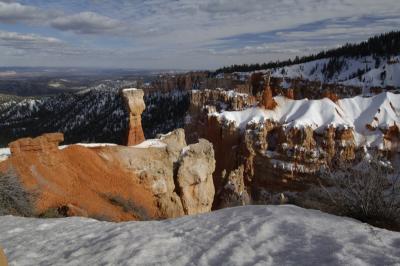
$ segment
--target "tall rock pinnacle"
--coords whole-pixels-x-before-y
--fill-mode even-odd
[[[263,108],[272,110],[275,109],[275,108],[277,104],[273,98],[273,94],[271,89],[270,86],[270,73],[268,73],[268,75],[265,79],[265,87],[262,96],[261,101],[261,105]]]
[[[122,90],[122,94],[124,101],[125,107],[129,113],[129,127],[127,131],[125,144],[128,146],[139,144],[145,140],[141,120],[141,115],[145,109],[145,104],[143,99],[144,95],[143,90],[131,88]]]

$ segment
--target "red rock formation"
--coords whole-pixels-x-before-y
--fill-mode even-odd
[[[340,129],[340,128],[336,130],[335,138],[337,150],[337,160],[343,162],[350,161],[355,159],[355,147],[354,132],[352,128],[348,128]]]
[[[258,197],[261,191],[275,192],[292,191],[303,191],[309,189],[311,185],[318,185],[320,171],[328,167],[333,169],[346,163],[354,161],[360,150],[356,148],[354,129],[348,128],[331,126],[325,129],[312,127],[286,128],[278,122],[268,120],[263,123],[248,123],[245,129],[234,126],[231,121],[223,119],[223,116],[212,115],[217,111],[212,101],[207,101],[208,95],[203,94],[198,102],[209,104],[206,108],[198,107],[199,112],[190,115],[197,119],[190,119],[186,125],[187,135],[192,134],[191,130],[195,129],[197,137],[205,138],[212,142],[214,146],[216,159],[216,170],[214,174],[214,182],[217,192],[216,207],[221,206],[230,202],[225,200],[223,195],[237,199],[236,194],[225,190],[226,180],[222,177],[234,177],[243,176],[243,184],[251,197]],[[383,132],[385,136],[384,145],[386,150],[398,150],[400,137],[398,126],[396,125]],[[272,98],[273,91],[267,86],[265,92],[265,98],[262,102],[263,108]],[[339,99],[336,96],[333,100]],[[235,173],[239,168],[240,172]]]
[[[216,112],[222,109],[231,110],[242,110],[257,103],[255,97],[241,93],[228,92],[220,89],[214,90],[191,91],[189,95],[190,97],[190,105],[188,114],[186,118],[185,129],[186,136],[188,144],[195,142],[202,136],[210,136],[207,131],[209,120],[207,116],[208,113]]]
[[[330,91],[325,91],[323,96],[324,98],[328,98],[329,99],[335,103],[340,99],[337,94],[334,93]]]
[[[210,211],[213,202],[214,190],[212,176],[215,166],[213,147],[208,141],[202,140],[196,144],[186,146],[184,131],[180,129],[161,137],[159,147],[140,147],[110,146],[89,148],[78,145],[72,145],[60,150],[56,143],[62,140],[63,134],[49,134],[33,139],[21,139],[9,145],[14,148],[12,155],[7,160],[0,163],[0,173],[13,170],[23,186],[35,199],[33,212],[38,216],[51,210],[66,216],[81,216],[118,221],[169,218]],[[181,193],[177,193],[175,189],[177,184]]]
[[[0,164],[0,172],[4,172],[8,169],[13,169],[28,192],[33,192],[36,198],[35,211],[38,215],[46,212],[50,209],[64,209],[66,214],[71,215],[86,213],[91,217],[102,217],[115,221],[142,219],[139,213],[126,212],[118,203],[113,203],[113,197],[118,197],[143,209],[148,217],[158,218],[155,200],[150,190],[140,185],[138,176],[127,169],[121,168],[120,162],[102,158],[103,154],[100,149],[91,149],[74,145],[61,150],[56,146],[54,140],[60,141],[60,135],[49,135],[58,137],[53,138],[46,135],[27,141],[23,139],[12,143],[10,147],[18,147],[18,152],[13,152],[10,158]],[[37,147],[32,153],[32,147],[38,143]]]
[[[394,125],[389,127],[385,133],[384,131],[384,145],[388,151],[389,151],[393,154],[397,152],[400,152],[400,131],[399,127],[395,122]]]
[[[285,92],[285,98],[286,96],[289,100],[290,99],[294,100],[295,96],[294,98],[294,90],[292,89],[286,89]]]
[[[323,139],[326,141],[323,141],[322,146],[325,151],[326,151],[328,163],[330,165],[332,160],[334,157],[336,152],[335,145],[336,144],[335,140],[335,136],[336,128],[335,128],[331,126],[325,129]]]
[[[1,246],[0,247],[0,265],[2,266],[6,266],[8,265],[7,258],[5,255],[3,250]]]
[[[128,130],[126,136],[126,146],[130,146],[138,144],[145,140],[141,122],[141,115],[145,109],[145,104],[143,98],[144,94],[143,90],[133,89],[124,89],[122,92],[125,105],[126,108],[129,113],[129,125]]]
[[[273,94],[272,90],[269,85],[269,76],[268,78],[262,95],[261,102],[261,106],[266,109],[271,110],[275,109],[275,108],[277,105],[276,101],[273,98]]]
[[[50,152],[58,150],[58,144],[64,141],[64,137],[62,133],[49,133],[33,139],[31,138],[24,138],[10,143],[9,146],[12,155],[16,155],[25,152]]]

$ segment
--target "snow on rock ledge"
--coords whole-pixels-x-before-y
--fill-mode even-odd
[[[393,265],[399,263],[400,233],[379,229],[351,219],[334,216],[313,210],[308,210],[292,206],[248,206],[227,209],[202,215],[184,217],[173,220],[146,222],[109,223],[82,218],[52,219],[32,219],[7,216],[0,217],[0,240],[11,265],[169,265],[378,265]]]
[[[249,108],[242,111],[227,111],[220,113],[212,113],[211,116],[215,116],[224,121],[233,122],[238,128],[245,129],[250,123],[263,123],[267,120],[275,121],[281,124],[286,128],[300,128],[309,127],[321,133],[328,127],[343,128],[353,128],[355,133],[355,140],[358,145],[363,144],[367,144],[373,146],[381,147],[383,143],[383,131],[388,130],[391,126],[400,126],[400,94],[394,94],[389,92],[385,92],[375,96],[366,98],[361,96],[338,100],[336,104],[327,98],[319,100],[293,100],[280,96],[274,98],[278,105],[274,110],[266,110],[256,107]]]

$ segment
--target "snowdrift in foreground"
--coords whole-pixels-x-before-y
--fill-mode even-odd
[[[221,113],[215,113],[211,115],[217,116],[221,119],[234,122],[239,127],[244,129],[248,123],[262,123],[269,119],[280,123],[285,127],[297,127],[299,128],[308,126],[316,130],[321,132],[329,126],[354,128],[355,134],[355,140],[357,144],[364,144],[380,147],[383,143],[383,134],[381,130],[371,130],[367,128],[367,125],[375,129],[385,129],[396,124],[398,127],[400,124],[400,94],[396,94],[388,92],[385,92],[368,98],[360,96],[342,99],[335,103],[327,98],[316,100],[310,100],[306,99],[298,100],[293,100],[280,96],[274,97],[278,105],[275,110],[266,110],[256,107],[251,108],[241,111],[228,111]]]
[[[308,210],[293,206],[246,206],[219,211],[197,216],[189,216],[173,220],[144,222],[111,223],[82,218],[50,219],[31,219],[6,216],[0,218],[0,240],[12,265],[173,265],[347,265],[391,265],[400,263],[400,233],[375,228],[351,219],[333,216],[318,211]]]

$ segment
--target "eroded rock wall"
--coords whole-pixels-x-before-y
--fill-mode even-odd
[[[185,128],[187,136],[195,136],[209,140],[214,146],[216,162],[216,170],[213,175],[216,192],[214,208],[242,204],[250,198],[254,201],[263,201],[263,196],[260,191],[266,190],[274,192],[297,191],[305,191],[312,185],[319,185],[319,176],[322,171],[335,168],[348,163],[355,163],[366,154],[361,142],[357,144],[354,128],[341,125],[331,125],[326,127],[304,126],[299,127],[293,126],[287,127],[277,121],[267,120],[255,123],[248,122],[244,127],[215,114],[220,109],[211,104],[216,101],[207,101],[208,93],[198,92],[191,106],[192,111],[201,110],[196,113],[190,113],[190,117],[196,117],[196,119],[187,119],[187,124]],[[381,153],[389,153],[387,157],[392,157],[399,153],[399,130],[396,123],[382,132],[383,138],[383,147],[379,148]],[[371,129],[364,127],[367,135],[382,130],[377,128]],[[230,112],[229,115],[236,115],[240,121],[240,113]],[[268,109],[261,97],[262,109]],[[202,109],[198,108],[199,103],[208,105]],[[223,98],[218,102],[219,105],[223,105]],[[338,99],[330,95],[333,101]],[[225,106],[230,106],[229,101]],[[273,112],[272,109],[265,112]]]
[[[210,211],[212,206],[215,192],[212,177],[215,167],[214,153],[211,143],[206,140],[201,140],[197,143],[187,146],[183,129],[179,129],[156,139],[149,140],[135,146],[100,145],[87,147],[80,145],[71,145],[62,149],[58,148],[58,142],[62,140],[62,134],[49,134],[33,139],[24,139],[11,143],[12,151],[11,157],[0,164],[0,172],[12,171],[17,177],[27,192],[34,197],[34,213],[38,216],[47,216],[51,213],[62,216],[82,216],[111,221],[141,220],[171,218],[177,217],[187,214],[196,214]]]

